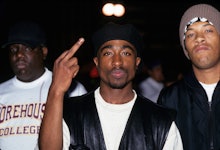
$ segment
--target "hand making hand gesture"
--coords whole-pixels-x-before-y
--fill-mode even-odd
[[[65,93],[68,89],[72,81],[72,80],[77,74],[79,70],[78,60],[74,55],[83,43],[84,42],[84,38],[79,38],[79,40],[68,50],[67,50],[64,52],[58,57],[54,63],[53,71],[53,75],[52,88],[56,87],[57,92],[60,92]]]

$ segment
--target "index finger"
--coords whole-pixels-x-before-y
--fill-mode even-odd
[[[76,52],[84,42],[85,40],[85,39],[81,37],[80,39],[79,37],[79,39],[69,50],[66,56],[67,59],[71,58]]]

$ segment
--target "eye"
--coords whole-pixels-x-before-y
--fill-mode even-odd
[[[186,38],[189,38],[187,39],[194,37],[194,33],[188,33],[187,35],[186,33]]]
[[[122,54],[122,55],[126,56],[130,56],[131,54],[131,53],[127,51],[123,51]]]
[[[34,50],[30,47],[25,47],[25,52],[29,52]]]
[[[10,47],[9,49],[10,53],[14,54],[15,53],[18,51],[18,48],[14,47]]]
[[[211,29],[206,29],[205,32],[208,33],[212,33],[214,31]]]
[[[104,56],[108,56],[112,54],[110,51],[107,51],[103,53]]]

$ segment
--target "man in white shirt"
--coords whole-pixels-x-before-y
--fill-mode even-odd
[[[112,23],[108,23],[93,35],[93,42],[95,50],[95,56],[93,59],[99,73],[100,79],[100,86],[95,90],[83,96],[72,98],[68,100],[64,100],[64,95],[72,80],[76,75],[79,69],[76,57],[73,57],[74,53],[77,51],[84,41],[81,37],[76,44],[69,50],[60,55],[54,63],[54,76],[50,89],[46,105],[45,114],[42,123],[39,141],[41,150],[79,149],[102,150],[145,150],[149,149],[168,150],[182,150],[182,144],[179,132],[174,122],[175,116],[174,111],[158,105],[152,102],[148,99],[136,94],[132,82],[135,76],[135,73],[141,60],[140,55],[142,48],[142,40],[136,28],[130,24],[121,25]],[[64,79],[62,74],[66,74]]]
[[[139,83],[138,88],[140,94],[156,103],[161,90],[163,89],[164,85],[164,80],[163,69],[162,62],[158,59],[155,58],[154,60],[151,60],[146,64],[148,76],[143,80]]]
[[[162,90],[158,100],[158,103],[177,111],[177,114],[175,122],[181,134],[184,149],[189,150],[216,150],[220,149],[220,121],[219,117],[220,113],[219,109],[220,107],[220,39],[220,11],[211,5],[205,4],[195,4],[186,9],[180,21],[179,36],[180,41],[184,54],[191,64],[191,70],[183,76],[183,78],[170,86]]]
[[[41,122],[44,114],[45,108],[45,103],[47,99],[48,92],[52,79],[52,72],[44,65],[44,61],[46,58],[49,49],[45,46],[46,42],[45,34],[42,28],[37,24],[33,22],[26,21],[22,21],[15,24],[11,27],[8,36],[8,40],[2,47],[9,51],[9,60],[13,71],[15,75],[14,77],[0,84],[0,150],[33,150],[37,144],[40,127]],[[75,87],[68,95],[71,96],[76,96],[81,95],[87,93],[83,85],[77,81],[74,81]]]

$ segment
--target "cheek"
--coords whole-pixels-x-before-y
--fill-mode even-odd
[[[109,68],[108,65],[109,67],[108,63],[110,62],[106,61],[99,60],[96,65],[96,67],[99,73],[101,70],[102,72],[108,68]]]
[[[108,66],[112,64],[112,60],[110,59],[104,58],[106,59],[102,58],[104,59],[99,59],[98,65],[101,67],[102,66]]]
[[[193,42],[191,41],[185,41],[185,47],[187,51],[191,50],[193,46]]]
[[[40,62],[44,61],[44,56],[40,54],[35,54],[37,55],[26,55],[26,57],[29,61]]]
[[[16,56],[14,55],[9,55],[9,61],[12,63],[16,61]]]
[[[138,66],[135,62],[129,62],[131,63],[126,63],[128,64],[124,65],[124,68],[127,68],[127,70],[130,70],[130,73],[134,72],[135,74],[136,70],[137,72]]]
[[[220,51],[220,37],[219,39],[214,41],[212,45],[216,47],[213,48],[219,51]]]
[[[139,65],[137,61],[132,59],[128,59],[130,60],[125,60],[124,62],[126,65],[131,67],[132,66],[136,67],[135,68]]]

